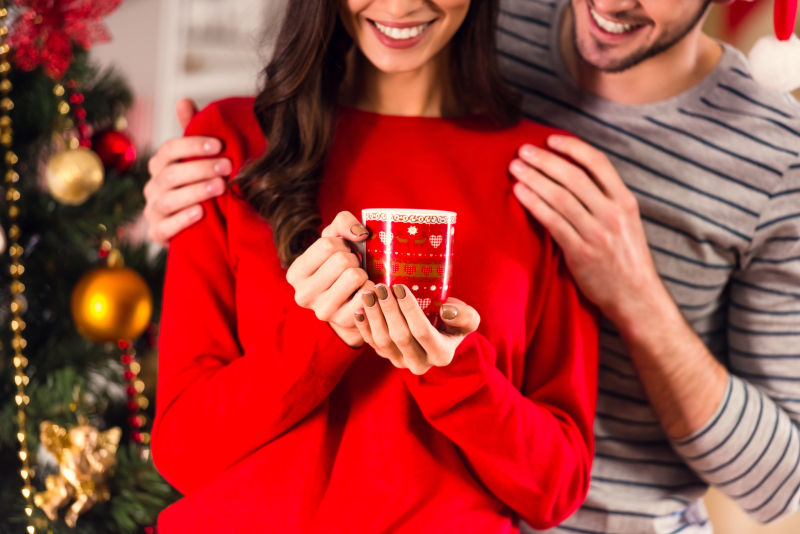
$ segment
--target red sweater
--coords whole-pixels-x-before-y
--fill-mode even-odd
[[[174,238],[170,246],[161,327],[157,413],[151,451],[158,469],[185,497],[162,512],[158,521],[161,534],[245,532],[407,533],[496,533],[516,531],[519,516],[538,528],[556,524],[579,506],[588,488],[593,450],[592,424],[597,386],[597,332],[593,316],[582,301],[552,241],[515,201],[506,167],[523,141],[541,145],[551,130],[525,121],[510,129],[492,129],[484,121],[390,116],[342,109],[318,202],[326,225],[342,209],[358,215],[366,207],[406,207],[449,210],[459,213],[451,294],[474,306],[482,316],[480,328],[461,343],[451,364],[419,376],[395,368],[368,347],[352,350],[310,311],[297,306],[274,249],[270,228],[248,204],[231,192],[204,204],[204,219]],[[221,137],[235,170],[265,149],[265,141],[252,112],[253,99],[230,99],[210,105],[195,118],[186,133]]]

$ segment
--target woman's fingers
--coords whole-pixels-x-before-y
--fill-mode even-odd
[[[362,287],[368,279],[367,273],[356,265],[346,269],[339,274],[329,288],[320,292],[312,305],[316,315],[322,320],[335,322],[350,327],[349,320],[351,309],[346,306],[356,291]],[[341,319],[346,320],[343,324]]]
[[[147,234],[150,240],[165,246],[172,237],[201,219],[204,213],[201,205],[195,205],[184,209],[168,217],[162,219],[156,223],[148,226]]]
[[[394,294],[397,298],[397,302],[410,332],[424,352],[428,365],[443,366],[450,363],[449,358],[443,357],[439,342],[438,331],[434,328],[430,321],[422,310],[415,296],[405,285],[399,284],[393,287]]]
[[[368,231],[352,213],[345,211],[338,213],[334,219],[322,232],[322,237],[340,237],[352,241],[360,241],[364,239],[368,236]]]
[[[292,263],[287,271],[286,276],[287,281],[294,287],[303,280],[311,276],[333,255],[339,252],[350,253],[350,249],[343,239],[326,237],[318,239],[302,254]]]
[[[347,282],[353,280],[359,273],[353,271],[360,271],[364,273],[364,277],[348,292],[348,297],[366,280],[366,273],[359,266],[358,258],[350,251],[338,250],[330,255],[317,270],[295,286],[295,299],[300,306],[313,307],[319,299],[328,297],[328,292],[345,273],[349,271]]]
[[[370,330],[373,343],[371,344],[378,354],[390,360],[396,367],[401,368],[405,367],[403,355],[392,340],[382,311],[378,301],[379,286],[376,286],[374,291],[368,291],[361,294],[362,301],[364,308],[364,314],[369,325]]]
[[[405,296],[405,288],[400,285],[394,286],[391,291],[384,284],[379,284],[376,288],[376,295],[388,329],[389,337],[403,356],[406,367],[414,374],[422,374],[430,368],[430,364],[427,360],[426,352],[412,333],[407,323],[406,318],[401,310],[396,297]]]
[[[519,152],[519,161],[523,162],[530,168],[535,169],[547,177],[556,182],[569,191],[592,213],[604,209],[608,203],[603,190],[599,184],[588,175],[587,171],[561,155],[532,145],[524,145]],[[525,174],[518,176],[514,173],[521,181],[525,182]]]
[[[464,336],[477,330],[480,324],[480,316],[476,310],[462,301],[451,296],[444,304],[440,311],[440,315],[446,326],[446,332],[451,335]]]

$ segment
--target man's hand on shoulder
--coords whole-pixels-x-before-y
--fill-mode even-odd
[[[164,245],[175,235],[202,218],[203,212],[200,203],[223,193],[225,189],[225,177],[231,173],[231,162],[227,159],[214,157],[222,151],[222,144],[218,139],[205,137],[185,137],[167,140],[149,160],[150,179],[143,189],[146,202],[144,215],[148,225],[148,235],[150,239]],[[193,101],[183,99],[178,102],[176,110],[180,124],[184,130],[197,111]]]
[[[613,166],[604,154],[578,138],[554,135],[547,139],[551,151],[529,145],[521,147],[518,158],[511,163],[510,172],[518,181],[513,190],[523,206],[546,227],[563,250],[565,260],[576,282],[586,297],[590,300],[623,331],[631,325],[641,324],[641,316],[651,310],[642,307],[658,303],[671,305],[671,300],[663,286],[653,263],[641,220],[636,198],[624,184]]]

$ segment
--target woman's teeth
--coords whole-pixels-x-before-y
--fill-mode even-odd
[[[592,9],[590,9],[591,16],[600,28],[607,32],[615,34],[622,34],[636,28],[640,25],[624,24],[611,21],[602,17]]]
[[[400,40],[410,39],[418,36],[425,30],[429,23],[424,23],[414,27],[400,28],[386,26],[374,21],[373,23],[378,30],[385,35],[393,39]]]

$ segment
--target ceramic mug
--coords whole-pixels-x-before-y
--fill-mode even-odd
[[[396,284],[403,284],[413,293],[424,313],[434,324],[438,323],[439,309],[448,296],[452,272],[453,254],[453,241],[457,213],[448,211],[413,209],[363,209],[362,221],[370,233],[364,247],[363,263],[371,281],[384,284],[390,288]]]

